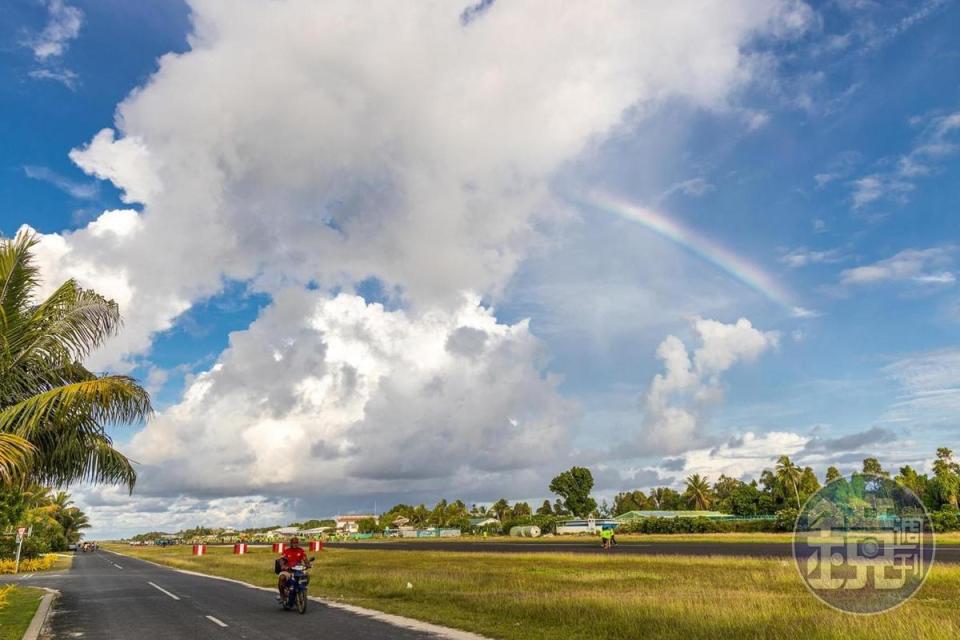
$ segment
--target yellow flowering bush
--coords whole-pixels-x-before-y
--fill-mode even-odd
[[[22,573],[26,573],[49,570],[55,563],[57,558],[55,554],[50,554],[32,559],[25,559],[21,560],[19,570]],[[0,574],[10,574],[14,573],[16,564],[14,560],[10,559],[0,559]]]

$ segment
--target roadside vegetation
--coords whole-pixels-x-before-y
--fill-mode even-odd
[[[607,637],[694,638],[742,637],[875,639],[879,637],[954,638],[960,629],[960,611],[954,605],[960,597],[960,566],[937,564],[917,596],[895,611],[869,617],[845,615],[826,607],[805,591],[792,560],[741,558],[556,554],[528,554],[385,551],[333,549],[319,553],[311,584],[312,595],[473,631],[492,637],[522,640]],[[270,549],[252,549],[248,555],[234,556],[229,548],[210,548],[207,555],[193,558],[188,547],[157,548],[116,546],[116,551],[179,568],[237,579],[267,587],[275,585]]]
[[[36,611],[45,592],[41,589],[20,587],[10,585],[0,588],[0,640],[21,640]]]
[[[64,488],[76,482],[124,484],[132,489],[137,477],[131,462],[114,448],[106,426],[138,423],[152,412],[148,393],[128,376],[99,375],[82,366],[83,359],[119,330],[122,321],[117,304],[69,280],[60,284],[47,296],[41,299],[39,273],[31,252],[37,241],[30,234],[20,234],[14,239],[0,240],[0,535],[0,558],[12,559],[16,546],[14,531],[21,527],[31,530],[24,542],[22,558],[30,559],[49,551],[65,550],[69,544],[76,543],[89,525],[86,514],[73,505]]]

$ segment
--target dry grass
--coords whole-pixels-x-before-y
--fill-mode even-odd
[[[817,602],[802,586],[792,561],[739,558],[712,558],[672,556],[586,556],[575,554],[523,554],[386,551],[335,549],[321,553],[311,586],[312,594],[498,637],[525,640],[568,638],[716,638],[721,637],[786,638],[955,638],[960,628],[960,613],[954,605],[960,598],[960,566],[937,565],[918,596],[893,612],[867,617],[841,614]],[[115,547],[118,551],[173,566],[235,578],[266,586],[274,584],[270,549],[256,549],[248,556],[233,556],[229,548],[210,548],[207,557],[190,557],[190,548]]]

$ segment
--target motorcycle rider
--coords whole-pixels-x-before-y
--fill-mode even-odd
[[[299,545],[299,539],[295,536],[290,539],[289,545],[283,552],[281,559],[281,570],[278,581],[279,598],[281,603],[286,595],[285,591],[287,583],[293,576],[292,567],[301,564],[307,568],[311,568],[311,563],[306,556],[306,552]]]

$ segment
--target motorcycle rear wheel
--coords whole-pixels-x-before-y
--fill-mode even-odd
[[[304,614],[306,610],[307,600],[306,593],[302,591],[298,591],[296,595],[296,606],[297,610],[300,614]]]

